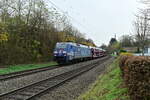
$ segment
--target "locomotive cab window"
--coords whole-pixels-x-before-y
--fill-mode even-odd
[[[62,49],[66,48],[66,44],[57,44],[56,48],[64,48]]]

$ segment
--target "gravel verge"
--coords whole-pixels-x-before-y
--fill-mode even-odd
[[[77,64],[66,66],[68,67],[63,67],[55,69],[42,72],[36,73],[22,77],[8,80],[6,81],[0,81],[0,94],[5,93],[18,88],[25,86],[32,83],[37,82],[41,80],[46,79],[50,77],[52,77],[59,74],[72,70],[76,68],[80,68],[79,67],[91,64],[99,60],[100,59],[95,59],[97,60],[86,61],[88,62],[82,62]]]
[[[39,97],[35,98],[35,100],[74,100],[78,98],[79,95],[80,97],[80,95],[88,90],[90,85],[95,82],[95,81],[99,76],[99,75],[103,73],[106,68],[106,67],[110,65],[114,59],[115,58],[111,58],[105,62],[101,64],[95,68],[77,77],[72,80],[71,80],[68,82],[67,82],[59,87],[54,89],[51,91],[50,91],[47,93]]]

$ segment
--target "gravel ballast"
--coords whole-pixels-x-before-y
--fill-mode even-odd
[[[106,67],[110,65],[114,59],[115,58],[110,58],[110,59],[101,64],[95,68],[77,77],[72,80],[71,80],[68,82],[67,82],[59,87],[54,89],[46,94],[43,95],[37,98],[34,99],[37,100],[74,100],[78,98],[79,95],[80,97],[80,95],[88,90],[90,85],[95,82],[95,81],[99,76],[99,75],[103,73],[106,68]]]
[[[99,60],[100,59],[95,59],[97,60],[93,60],[89,61],[76,64],[67,66],[68,67],[63,67],[55,69],[42,72],[36,73],[22,77],[8,80],[6,81],[0,81],[0,94],[8,92],[15,89],[20,88],[24,86],[28,85],[32,83],[37,82],[41,80],[48,79],[46,78],[52,77],[59,74],[72,70],[76,68],[80,68],[79,67],[91,64]],[[52,99],[48,99],[46,100],[50,100]]]

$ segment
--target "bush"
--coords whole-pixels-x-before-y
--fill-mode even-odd
[[[132,56],[134,56],[130,53],[121,53],[119,59],[119,66],[122,72],[122,75],[124,75],[124,70],[123,72],[124,69],[126,60]]]
[[[121,48],[120,53],[126,53],[127,51],[122,49]]]
[[[129,94],[131,98],[131,100],[150,100],[150,57],[139,57],[132,56],[128,57],[125,57],[121,59],[122,61],[122,63],[124,59],[126,61],[123,63],[123,67],[124,66],[122,70],[123,70],[124,76],[123,74],[124,80],[129,90]]]
[[[133,56],[133,54],[131,53],[125,52],[127,53],[123,52],[125,53],[120,53],[120,56]]]
[[[121,70],[122,74],[123,76],[124,74],[124,70],[123,72],[124,69],[126,60],[130,57],[128,56],[120,56],[119,59],[119,66]]]

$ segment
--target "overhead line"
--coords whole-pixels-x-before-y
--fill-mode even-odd
[[[89,31],[89,29],[88,29],[82,24],[74,18],[68,14],[65,13],[67,12],[65,12],[55,4],[52,0],[48,0],[54,7],[60,10],[63,14],[67,16],[73,20],[78,24],[84,28],[85,29]],[[91,30],[90,32],[92,33]]]

